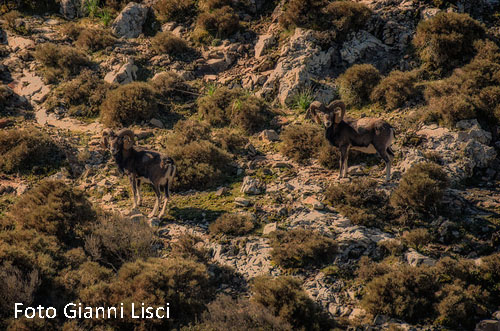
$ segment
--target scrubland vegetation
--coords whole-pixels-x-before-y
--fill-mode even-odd
[[[0,130],[0,314],[0,329],[15,330],[126,330],[322,330],[373,325],[376,315],[437,328],[472,330],[481,319],[489,319],[500,304],[500,237],[496,191],[491,188],[489,200],[473,195],[497,185],[497,158],[489,169],[478,169],[467,182],[450,177],[452,161],[441,158],[440,151],[421,147],[430,141],[417,134],[424,124],[436,123],[454,131],[461,120],[477,119],[482,128],[490,133],[484,144],[498,152],[500,113],[500,49],[490,21],[481,22],[466,14],[443,10],[427,20],[411,17],[415,33],[401,49],[391,48],[378,6],[351,1],[289,0],[272,15],[276,2],[253,8],[254,2],[222,0],[157,0],[139,37],[131,41],[115,37],[108,26],[129,1],[111,0],[88,2],[84,17],[54,25],[57,38],[39,37],[36,26],[19,23],[39,11],[55,12],[55,1],[20,1],[1,7],[4,31],[35,40],[36,47],[17,52],[0,70],[0,114],[7,128]],[[347,104],[347,116],[384,118],[396,128],[395,167],[390,184],[382,184],[380,158],[350,150],[351,179],[338,181],[339,151],[324,139],[324,129],[306,117],[308,107],[317,98],[334,96]],[[131,193],[100,142],[99,123],[108,128],[130,127],[137,133],[137,145],[162,151],[174,160],[177,170],[165,218],[144,222],[141,212],[152,205],[152,189],[143,187],[143,205],[130,211]],[[336,48],[327,60],[333,62],[324,83],[332,86],[325,97],[312,75],[296,95],[292,107],[278,105],[276,81],[263,94],[257,93],[279,62],[289,52],[288,41],[296,28],[314,29],[315,49],[323,55],[331,47]],[[125,319],[83,321],[12,319],[13,303],[61,307],[69,301],[92,306],[115,306],[125,302]],[[339,56],[342,45],[365,29],[400,56],[392,67],[357,61],[350,66]],[[44,79],[51,92],[39,100],[21,99],[13,91],[20,73],[28,68]],[[132,58],[137,68],[133,83],[107,83],[103,77],[117,65],[115,54]],[[172,319],[130,319],[129,302],[159,306],[170,303]],[[35,126],[33,117],[42,107],[58,120],[66,116],[77,117],[77,130]],[[252,58],[257,36],[268,32],[275,37],[263,59]],[[197,66],[210,58],[229,66],[220,76],[200,73]],[[259,182],[260,195],[241,189],[244,176]],[[456,8],[457,1],[428,0],[438,8]],[[347,312],[361,307],[363,317],[352,319]],[[15,68],[21,61],[29,61],[29,67]],[[252,84],[243,84],[252,75]]]

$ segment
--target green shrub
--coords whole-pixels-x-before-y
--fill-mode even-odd
[[[255,225],[255,221],[253,215],[245,214],[229,214],[225,213],[218,217],[214,222],[209,225],[209,230],[212,235],[223,234],[234,236],[239,236],[244,235],[250,232],[254,229]]]
[[[214,133],[213,138],[213,142],[220,148],[226,151],[234,154],[239,153],[243,153],[245,147],[248,143],[248,138],[238,130],[229,128],[222,128]]]
[[[255,331],[266,330],[281,331],[292,330],[292,326],[278,317],[273,315],[270,311],[261,306],[247,299],[240,299],[236,300],[226,295],[221,295],[207,306],[207,310],[203,315],[202,322],[186,330],[187,331],[218,330],[231,330],[236,327],[242,330]]]
[[[89,230],[90,226],[96,217],[95,213],[90,204],[83,193],[72,188],[60,181],[46,180],[26,193],[12,206],[7,216],[11,220],[16,222],[27,228],[34,229],[39,232],[55,236],[62,242],[72,245],[82,240]]]
[[[180,325],[195,320],[201,313],[204,307],[214,297],[214,292],[209,275],[205,266],[200,263],[180,258],[149,258],[151,259],[125,263],[120,269],[117,275],[109,282],[100,282],[93,286],[86,287],[80,291],[79,296],[80,300],[87,305],[94,306],[118,306],[124,302],[124,319],[114,320],[116,324],[109,320],[104,321],[107,327],[113,324],[130,329],[134,326],[146,328],[146,329],[170,327],[174,326],[169,324],[171,320]],[[141,307],[142,302],[154,307],[170,305],[170,319],[154,319],[144,320],[131,318],[131,303],[135,303],[136,307]]]
[[[73,22],[68,22],[61,26],[61,32],[65,37],[69,38],[73,41],[77,40],[80,34],[83,29],[82,27],[78,25]]]
[[[365,5],[361,3],[352,1],[333,1],[326,6],[325,11],[326,17],[333,27],[345,36],[352,31],[356,31],[362,28],[371,17],[371,10]]]
[[[374,66],[370,64],[356,64],[347,69],[344,73],[337,78],[337,83],[339,87],[339,93],[342,99],[346,104],[348,106],[362,106],[369,102],[371,93],[380,80],[380,74]]]
[[[113,46],[116,40],[111,34],[108,30],[100,29],[82,29],[75,43],[77,47],[93,52],[104,49],[110,46]]]
[[[281,276],[274,279],[268,276],[260,276],[253,279],[251,286],[252,295],[251,300],[261,305],[270,311],[274,315],[291,324],[294,330],[327,330],[333,328],[333,321],[329,320],[321,310],[302,288],[298,280],[292,277],[286,276]]]
[[[153,231],[149,225],[144,222],[135,222],[129,219],[125,219],[116,215],[109,217],[102,217],[100,221],[93,226],[91,230],[91,234],[85,238],[85,249],[94,260],[106,266],[113,266],[114,269],[118,269],[124,263],[134,261],[140,258],[144,259],[154,256],[156,252],[154,246],[158,243]]]
[[[203,30],[209,32],[212,36],[220,39],[228,37],[235,33],[239,28],[239,18],[232,8],[228,6],[222,6],[224,7],[215,9],[210,12],[203,12],[198,16],[196,24],[197,29]]]
[[[194,16],[196,12],[195,1],[193,0],[161,0],[156,3],[154,7],[159,14],[162,19],[166,21],[174,21],[178,23],[185,23],[191,21]]]
[[[206,12],[210,12],[216,9],[222,8],[222,7],[226,6],[230,6],[234,3],[233,2],[232,0],[198,0],[198,5],[199,9]]]
[[[433,117],[444,122],[447,126],[452,126],[460,120],[476,118],[486,125],[500,122],[500,90],[498,86],[500,83],[500,59],[498,46],[494,43],[490,41],[475,43],[476,55],[472,61],[463,67],[454,71],[450,77],[428,84],[425,90],[425,95],[428,105],[429,117]]]
[[[67,108],[70,116],[96,117],[99,113],[99,108],[105,99],[106,93],[110,88],[110,85],[93,72],[89,70],[84,70],[81,74],[72,80],[61,84],[56,88],[51,91],[44,105],[49,112],[61,107]]]
[[[36,174],[44,174],[53,169],[58,169],[62,164],[64,158],[64,154],[57,144],[46,134],[36,129],[24,130],[26,129],[13,129],[0,131],[0,154],[3,156],[0,159],[0,170],[7,173]]]
[[[391,204],[397,209],[408,213],[428,215],[436,215],[442,199],[444,192],[448,185],[448,179],[446,174],[438,164],[427,162],[423,162],[415,165],[405,172],[400,181],[398,186],[393,192],[390,199]]]
[[[161,32],[155,35],[151,40],[151,46],[153,51],[157,54],[161,54],[165,53],[174,56],[179,57],[189,51],[189,47],[187,43],[184,39],[178,37],[171,32],[165,31],[167,32]]]
[[[321,129],[315,125],[309,124],[303,124],[299,125],[291,125],[285,128],[280,135],[282,142],[280,146],[280,152],[284,155],[300,163],[307,163],[311,158],[316,156],[319,150],[325,143],[324,135]]]
[[[467,14],[462,14],[450,12],[441,12],[432,18],[419,23],[413,42],[414,45],[421,60],[432,69],[440,73],[445,73],[449,70],[469,61],[474,54],[474,42],[484,37],[485,33],[485,28],[481,23],[473,19]]]
[[[167,149],[168,155],[174,159],[177,169],[176,181],[174,181],[174,188],[181,190],[188,190],[194,188],[198,190],[213,187],[224,182],[232,171],[231,160],[230,155],[218,148],[210,142],[205,140],[198,140],[183,144],[175,144],[175,142],[167,145]]]
[[[375,314],[383,314],[406,320],[404,321],[414,322],[425,319],[433,310],[434,295],[439,288],[439,285],[431,271],[423,267],[412,267],[405,265],[401,265],[397,268],[383,275],[375,278],[367,284],[362,302],[362,306],[369,312]]]
[[[387,77],[383,78],[373,90],[371,94],[371,101],[380,103],[382,105],[387,107],[391,110],[404,106],[411,99],[418,95],[418,89],[416,86],[417,76],[416,72],[404,72],[397,70],[393,70]]]
[[[355,224],[370,226],[379,226],[390,217],[391,212],[387,206],[388,198],[384,191],[377,190],[378,184],[375,180],[363,178],[359,179],[355,179],[348,183],[336,183],[328,187],[325,196],[328,202],[334,206],[344,215]]]
[[[31,32],[27,27],[22,19],[22,16],[20,12],[16,10],[11,10],[0,17],[4,20],[5,24],[4,27],[17,34],[23,35],[27,35]]]
[[[210,136],[210,126],[203,122],[197,120],[191,119],[183,120],[178,122],[174,125],[173,136],[171,140],[172,141],[177,144],[182,145],[201,140],[209,140]]]
[[[312,265],[321,265],[329,263],[333,259],[337,246],[334,240],[319,233],[314,231],[302,229],[293,229],[295,230],[281,231],[281,230],[274,232],[271,238],[271,245],[273,248],[271,255],[274,262],[285,268],[300,268]]]
[[[154,89],[149,84],[142,82],[133,82],[128,84],[122,85],[115,89],[108,92],[105,99],[100,108],[101,120],[103,124],[109,127],[114,127],[124,125],[129,125],[135,122],[146,121],[151,119],[156,114],[158,107]]]
[[[202,119],[207,121],[214,126],[221,126],[230,125],[241,128],[247,133],[252,133],[256,132],[264,127],[271,117],[271,113],[267,104],[265,101],[252,95],[245,94],[243,90],[237,89],[231,90],[225,87],[221,87],[216,89],[213,94],[202,97],[197,101],[198,107],[198,111]]]
[[[288,29],[290,28],[297,27],[310,28],[318,30],[323,28],[321,17],[323,8],[327,5],[327,1],[323,0],[291,0],[286,3],[286,7],[284,8],[284,12],[280,17],[279,24]]]
[[[183,98],[189,93],[190,88],[180,76],[175,73],[171,71],[167,71],[157,74],[150,82],[151,86],[160,94],[162,98],[166,99],[170,99],[178,97]]]
[[[431,235],[427,229],[423,228],[417,228],[406,232],[404,232],[402,237],[404,241],[407,245],[416,249],[419,249],[424,246],[431,242],[432,238]]]
[[[45,43],[37,46],[34,55],[35,59],[39,61],[44,67],[43,75],[50,82],[56,82],[63,78],[67,79],[69,77],[76,75],[81,72],[81,70],[88,66],[90,63],[86,55],[77,49],[70,46],[58,45],[51,43]]]

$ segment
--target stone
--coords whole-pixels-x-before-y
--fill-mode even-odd
[[[409,250],[409,251],[405,253],[405,260],[406,258],[408,264],[415,267],[421,265],[431,266],[435,265],[436,261],[433,259],[423,255],[412,249]]]
[[[482,320],[484,321],[480,321],[476,326],[475,331],[500,331],[500,321],[496,320]]]
[[[40,103],[44,101],[51,89],[43,82],[41,78],[37,76],[33,73],[25,70],[22,76],[14,81],[13,92],[20,96],[33,101],[37,103]]]
[[[279,140],[279,135],[273,130],[264,130],[259,134],[259,138],[262,140],[270,142],[277,141]]]
[[[297,93],[302,89],[308,86],[312,80],[318,81],[321,90],[326,90],[316,99],[325,103],[329,103],[335,94],[334,87],[319,83],[320,79],[331,66],[333,57],[336,51],[333,47],[325,51],[322,50],[314,36],[314,31],[305,29],[297,28],[287,44],[282,47],[279,61],[274,69],[269,75],[261,90],[257,91],[257,96],[261,97],[270,98],[276,97],[282,105],[286,105],[290,104]]]
[[[86,2],[82,0],[60,0],[60,12],[62,16],[67,19],[72,19],[85,16],[87,12],[86,6],[85,4]]]
[[[221,197],[219,196],[223,196],[229,193],[230,190],[226,187],[221,187],[216,191],[215,195]]]
[[[251,201],[247,199],[240,197],[236,197],[234,202],[236,206],[244,207],[248,207],[251,203]]]
[[[242,185],[240,191],[243,193],[248,194],[257,195],[262,193],[261,187],[262,185],[260,181],[256,178],[250,177],[251,176],[248,176],[244,177]]]
[[[7,41],[9,46],[13,52],[17,52],[21,50],[30,49],[34,49],[35,47],[35,42],[32,40],[27,38],[16,36],[8,36]]]
[[[111,84],[115,83],[122,84],[126,84],[136,80],[137,78],[137,73],[138,67],[134,63],[133,58],[128,58],[126,63],[117,65],[113,67],[111,72],[107,73],[104,78],[105,81]]]
[[[263,231],[263,235],[267,235],[271,233],[276,231],[277,229],[277,223],[273,222],[275,223],[270,223],[265,225]]]
[[[361,30],[353,35],[352,39],[349,40],[344,43],[340,51],[341,56],[342,60],[347,62],[348,64],[359,63],[363,63],[367,62],[375,57],[380,57],[380,55],[386,53],[388,50],[387,46],[385,45],[378,39],[367,31]]]
[[[263,34],[265,35],[260,35],[255,46],[255,58],[259,59],[260,58],[264,56],[269,49],[276,45],[277,40],[276,39],[273,34]]]
[[[150,124],[158,128],[164,128],[164,127],[163,123],[159,120],[155,118],[154,118],[150,120]]]
[[[118,37],[129,38],[137,38],[142,32],[142,27],[146,21],[149,9],[144,5],[132,2],[130,2],[120,13],[116,18],[112,24],[111,29],[114,35]]]

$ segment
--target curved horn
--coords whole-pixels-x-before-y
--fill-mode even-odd
[[[109,129],[104,129],[102,132],[101,146],[105,148],[109,148],[109,137],[113,135],[115,135],[114,134],[113,130]]]
[[[316,110],[317,112],[317,110],[325,112],[325,105],[322,103],[318,101],[315,101],[311,103],[306,113],[306,119],[312,117],[319,125],[321,122],[317,116]]]
[[[345,115],[346,109],[346,107],[343,101],[339,100],[335,100],[329,104],[327,108],[328,108],[330,112],[335,112],[337,108],[339,108],[341,109],[341,113],[340,120],[337,121],[337,117],[335,117],[336,122],[339,123],[343,120]]]
[[[129,129],[123,129],[119,131],[117,135],[121,138],[124,138],[124,148],[126,149],[130,149],[133,145],[135,141],[135,135],[133,131]]]

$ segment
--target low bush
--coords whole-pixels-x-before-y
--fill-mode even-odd
[[[371,10],[365,5],[361,3],[352,1],[333,1],[328,4],[325,9],[325,14],[326,18],[336,30],[345,36],[350,32],[360,30],[367,22],[371,16]]]
[[[178,37],[171,32],[165,31],[167,32],[161,32],[155,35],[151,40],[151,46],[153,51],[157,54],[161,54],[165,53],[175,57],[179,57],[189,51],[189,47],[186,41],[182,38]]]
[[[221,330],[232,330],[236,327],[242,330],[255,331],[265,330],[284,331],[293,329],[291,325],[283,320],[279,317],[275,316],[267,309],[262,306],[247,299],[240,299],[236,300],[226,295],[219,295],[217,299],[208,304],[207,311],[203,314],[201,323],[186,329],[186,331]]]
[[[166,327],[171,328],[175,324],[180,325],[195,321],[202,312],[205,306],[214,296],[214,290],[207,269],[203,264],[181,258],[150,258],[146,260],[140,260],[126,263],[121,267],[116,276],[110,282],[102,281],[93,286],[86,287],[79,292],[79,299],[86,305],[98,307],[102,305],[119,307],[120,303],[124,303],[124,318],[115,320],[116,324],[109,320],[103,321],[107,327],[111,325],[130,328],[134,326],[150,329]],[[170,319],[133,319],[131,312],[131,303],[135,303],[136,307],[141,307],[142,302],[154,307],[163,306],[176,307],[176,309],[170,309]],[[93,322],[99,323],[98,319]]]
[[[226,213],[218,217],[214,222],[209,225],[209,230],[212,235],[223,234],[234,236],[239,236],[244,235],[252,231],[255,227],[255,221],[253,216],[248,214],[230,214]]]
[[[415,267],[386,262],[376,263],[364,261],[359,270],[369,271],[362,279],[368,282],[362,302],[363,307],[373,314],[383,314],[414,323],[427,322],[432,321],[436,324],[455,329],[473,329],[477,322],[488,314],[488,306],[497,306],[500,300],[498,295],[499,291],[497,285],[500,280],[500,254],[496,253],[482,258],[480,264],[468,259],[453,259],[446,257],[439,260],[434,267],[423,266]]]
[[[379,184],[374,180],[362,178],[360,179],[355,179],[348,183],[339,183],[330,185],[325,193],[326,200],[354,223],[367,226],[381,226],[391,216],[391,210],[387,207],[388,201],[388,197],[384,192],[377,189]]]
[[[230,90],[224,87],[216,89],[213,94],[202,97],[197,101],[198,107],[198,112],[202,118],[215,126],[224,126],[229,125],[240,128],[247,133],[254,133],[265,127],[271,116],[271,112],[266,102],[255,96],[246,94],[243,90],[237,89]]]
[[[62,107],[67,109],[70,116],[96,117],[99,113],[99,108],[103,102],[107,92],[111,86],[97,75],[89,70],[84,70],[81,74],[72,80],[61,84],[50,93],[44,105],[48,111],[52,111],[58,108]]]
[[[280,146],[280,152],[284,155],[302,164],[306,163],[313,157],[317,155],[320,148],[326,144],[322,130],[318,126],[310,124],[302,124],[300,125],[290,125],[285,128],[280,135],[282,142]],[[325,151],[329,152],[330,150]]]
[[[427,162],[423,162],[415,165],[405,172],[400,181],[398,186],[393,192],[390,199],[391,204],[398,210],[403,212],[407,215],[436,215],[442,199],[444,192],[448,185],[448,178],[446,174],[438,164]]]
[[[58,240],[69,245],[74,245],[82,241],[84,237],[89,231],[91,224],[95,221],[96,215],[91,205],[83,193],[74,189],[60,181],[45,180],[22,196],[11,208],[7,216],[11,220],[29,229],[34,229],[39,232],[44,234],[56,236]]]
[[[182,145],[201,140],[209,140],[210,136],[210,126],[203,122],[193,119],[189,119],[183,120],[177,122],[174,126],[173,135],[169,141],[176,144]]]
[[[115,39],[108,30],[100,29],[94,29],[83,29],[79,34],[76,40],[75,45],[79,48],[94,52],[101,50],[113,45],[116,41],[116,37]]]
[[[210,12],[216,9],[217,9],[221,8],[225,6],[229,6],[233,5],[233,1],[231,0],[198,0],[198,5],[199,9],[205,12]]]
[[[329,263],[333,259],[337,246],[334,240],[319,233],[314,231],[302,229],[293,229],[295,230],[283,231],[280,230],[273,233],[271,237],[271,245],[273,248],[271,255],[274,262],[285,268],[300,268],[312,265],[318,266]]]
[[[500,82],[500,59],[498,46],[494,43],[489,41],[475,43],[476,55],[472,61],[463,67],[454,71],[452,75],[445,79],[436,81],[426,86],[425,95],[428,105],[429,117],[434,118],[449,126],[453,126],[457,122],[464,119],[468,119],[477,118],[481,123],[487,127],[500,122],[500,89],[497,87]]]
[[[13,129],[0,131],[0,154],[3,156],[0,159],[0,170],[6,173],[37,174],[44,174],[54,169],[58,169],[61,166],[64,159],[64,153],[59,147],[47,134],[35,129],[28,130],[24,129]]]
[[[281,276],[276,278],[272,278],[268,276],[260,276],[253,279],[251,286],[252,295],[251,300],[261,305],[271,312],[275,316],[276,316],[292,325],[294,330],[327,330],[333,328],[333,321],[328,318],[302,288],[298,280],[292,277],[286,276]]]
[[[433,70],[440,74],[443,74],[456,67],[465,63],[473,57],[474,53],[474,41],[484,38],[485,32],[485,28],[481,23],[473,19],[467,14],[462,14],[451,12],[441,12],[432,18],[420,22],[414,37],[413,43],[421,60]]]
[[[17,34],[24,35],[28,35],[30,32],[23,20],[20,12],[16,10],[12,10],[1,16],[1,17],[5,23],[4,28],[8,29],[13,32]]]
[[[68,22],[61,26],[61,33],[66,37],[72,40],[72,41],[76,41],[78,38],[80,34],[83,29],[82,27],[78,25],[73,22]]]
[[[337,78],[336,82],[339,87],[339,93],[342,99],[346,104],[348,106],[362,106],[370,101],[370,95],[381,79],[379,71],[371,64],[355,64],[347,69],[344,73]]]
[[[56,82],[63,78],[67,79],[69,77],[79,74],[81,70],[88,66],[90,62],[85,54],[78,50],[70,46],[58,45],[51,43],[43,43],[45,44],[38,45],[33,56],[45,67],[43,73],[45,78],[50,82]]]
[[[198,140],[183,144],[167,143],[167,151],[170,157],[174,159],[177,169],[176,179],[174,182],[174,188],[181,190],[187,190],[195,188],[198,190],[213,187],[224,182],[233,171],[232,162],[230,155],[218,148],[212,143],[206,140]]]
[[[169,100],[177,97],[181,98],[185,98],[190,90],[190,88],[180,76],[175,73],[171,71],[165,71],[156,75],[150,82],[151,86],[160,94],[162,98]]]
[[[158,243],[153,231],[149,225],[144,222],[135,222],[129,219],[125,219],[117,215],[113,215],[108,217],[101,217],[100,221],[93,226],[90,233],[85,239],[85,249],[94,260],[106,266],[112,266],[115,270],[119,269],[121,265],[127,262],[132,262],[140,258],[146,259],[155,255],[156,251],[154,246]]]
[[[279,24],[288,29],[295,27],[311,28],[318,30],[323,28],[323,23],[321,17],[323,8],[327,5],[327,1],[323,0],[291,0],[287,2],[284,12],[280,17]]]
[[[409,246],[414,248],[418,250],[419,249],[431,242],[432,238],[431,234],[429,232],[426,228],[417,228],[403,233],[402,240]]]
[[[238,16],[231,7],[227,6],[222,6],[224,7],[215,9],[210,12],[203,12],[198,16],[196,24],[197,29],[202,31],[206,31],[212,36],[219,39],[226,38],[233,34],[239,29],[240,25]]]
[[[245,147],[248,143],[248,138],[238,130],[229,128],[222,128],[214,133],[214,135],[212,139],[215,144],[220,148],[228,152],[235,154],[239,153],[243,153]]]
[[[417,96],[419,91],[416,86],[417,76],[416,72],[404,72],[397,70],[393,70],[387,77],[383,78],[373,90],[371,94],[371,101],[376,102],[387,107],[391,110],[404,106],[409,100],[413,99]]]
[[[196,2],[193,0],[161,0],[156,3],[154,7],[158,13],[160,18],[166,21],[174,21],[178,23],[186,23],[192,20],[196,13]]]
[[[137,122],[150,120],[156,114],[158,107],[154,89],[149,84],[142,82],[133,82],[125,85],[122,85],[115,89],[108,92],[105,99],[100,108],[101,120],[103,124],[109,127],[125,126]]]

